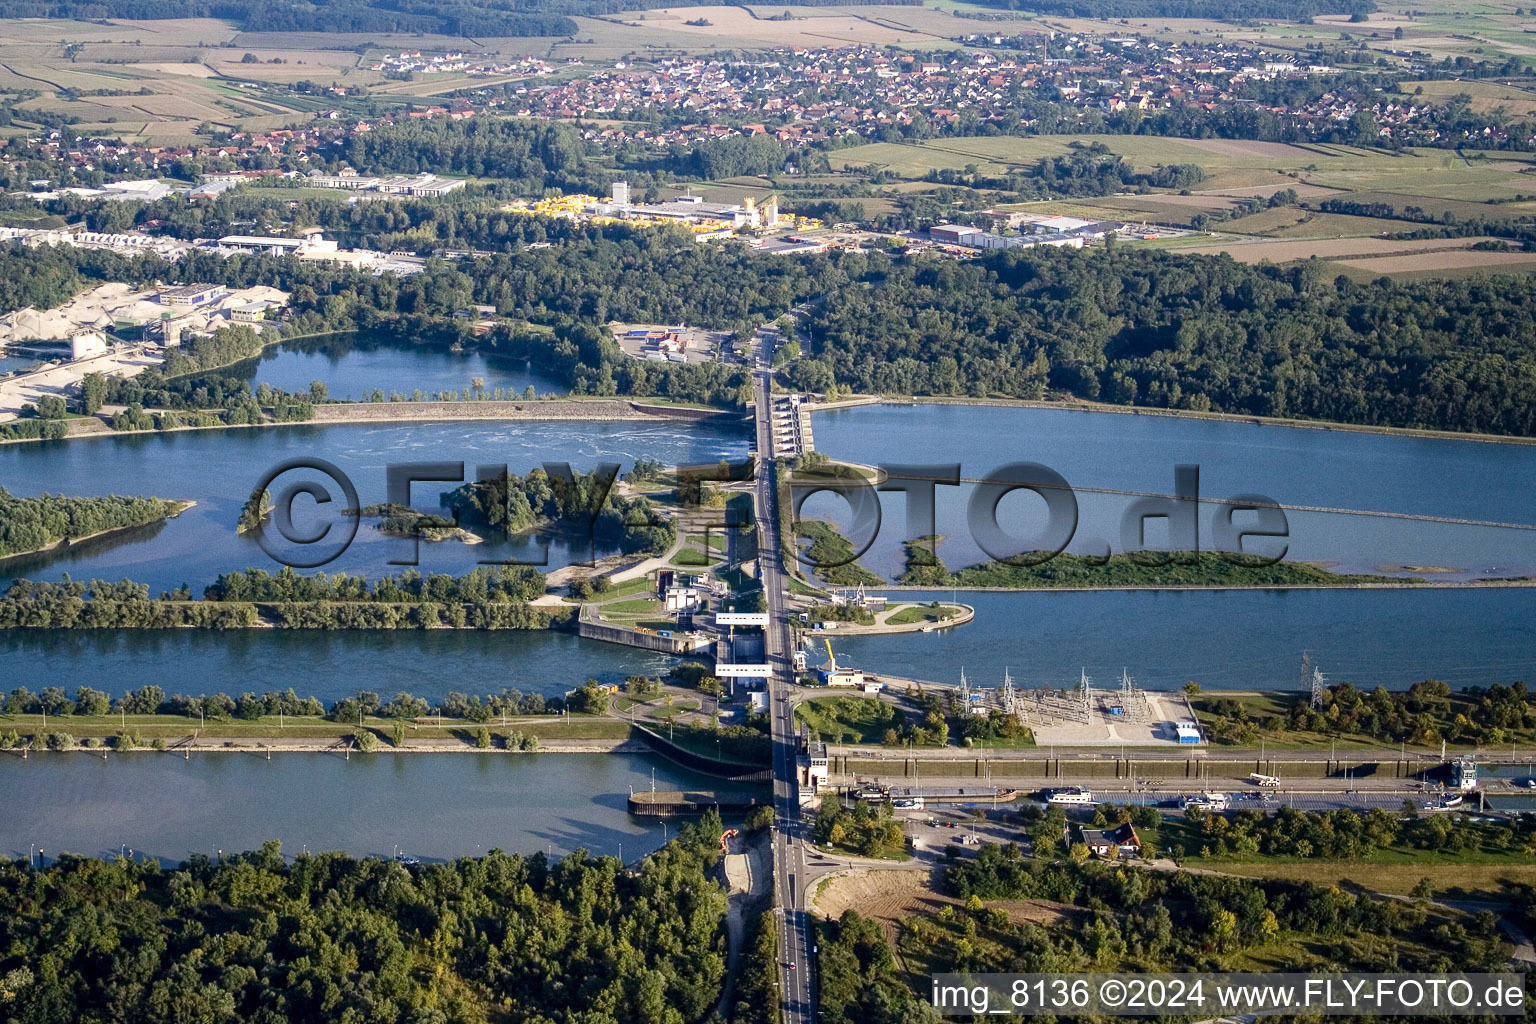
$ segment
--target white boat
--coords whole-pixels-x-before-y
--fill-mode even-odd
[[[1083,805],[1092,805],[1094,801],[1092,791],[1080,787],[1052,792],[1046,801],[1050,804]]]

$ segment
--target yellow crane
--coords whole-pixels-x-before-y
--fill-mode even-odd
[[[829,639],[824,638],[824,642],[829,658],[829,672],[837,672],[837,665],[833,651]]]

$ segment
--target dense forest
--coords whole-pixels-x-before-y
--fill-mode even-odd
[[[91,21],[113,18],[143,20],[210,18],[229,20],[248,30],[269,32],[416,33],[474,36],[565,36],[577,32],[577,24],[560,12],[548,10],[561,4],[495,2],[486,5],[420,0],[342,0],[336,3],[310,3],[299,0],[260,0],[256,3],[238,3],[225,0],[58,0],[52,3],[29,0],[0,0],[0,18],[63,18]]]
[[[1527,436],[1536,425],[1536,280],[1521,275],[1407,282],[1330,277],[1318,261],[1283,268],[1125,248],[1008,250],[962,264],[846,251],[800,258],[765,256],[735,242],[701,246],[681,231],[612,225],[583,227],[550,247],[526,248],[455,262],[430,260],[424,273],[402,280],[309,261],[193,253],[176,263],[88,250],[12,247],[6,287],[23,290],[75,273],[81,286],[94,281],[213,281],[235,286],[274,284],[292,292],[291,333],[360,328],[385,331],[413,344],[474,347],[527,360],[566,381],[575,394],[653,396],[741,408],[751,393],[744,365],[649,363],[624,356],[604,325],[608,321],[693,324],[741,333],[811,297],[828,296],[805,317],[811,335],[806,357],[780,371],[785,383],[802,390],[1042,398],[1054,393],[1118,404]],[[199,369],[248,354],[254,342],[235,331],[187,347],[186,361],[168,369]],[[122,386],[118,400],[198,406],[157,373]],[[493,305],[503,319],[482,338],[453,313],[475,303]],[[236,381],[224,403],[256,405]]]
[[[1464,971],[1499,970],[1507,954],[1494,913],[1463,916],[1426,903],[1377,899],[1318,884],[1124,868],[1113,865],[1033,862],[1016,845],[987,845],[973,858],[953,859],[944,870],[944,889],[958,901],[901,921],[896,951],[890,947],[879,924],[852,910],[819,926],[820,1019],[830,1024],[915,1024],[931,1012],[920,994],[928,974],[937,972],[1250,971],[1259,962],[1269,970]],[[985,905],[987,900],[1039,900],[1060,910],[1061,916],[1046,922]],[[907,974],[894,952],[922,972]]]
[[[16,497],[0,485],[0,557],[38,550],[63,540],[74,540],[101,532],[157,522],[177,512],[181,507],[179,502],[150,497],[70,497],[46,494],[36,497]]]
[[[6,1015],[26,1024],[73,1024],[78,1021],[280,1024],[324,1020],[387,1024],[488,1020],[601,1024],[695,1024],[712,1011],[724,976],[723,929],[727,897],[710,873],[718,858],[720,818],[713,814],[680,829],[677,839],[627,871],[616,859],[577,851],[560,860],[502,854],[419,866],[333,854],[304,855],[287,862],[275,841],[254,852],[212,860],[200,854],[179,868],[163,871],[157,864],[62,857],[40,871],[9,859],[0,864],[0,995]]]
[[[1411,282],[1330,280],[1317,261],[1286,268],[1109,247],[1086,250],[1009,250],[965,264],[917,260],[869,266],[862,285],[834,291],[811,315],[809,356],[782,373],[792,386],[821,393],[832,387],[878,393],[1042,398],[1052,392],[1115,403],[1357,423],[1530,435],[1536,426],[1536,282],[1521,276]]]

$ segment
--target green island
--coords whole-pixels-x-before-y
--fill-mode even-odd
[[[0,599],[0,628],[135,629],[201,628],[232,629],[262,626],[299,629],[420,629],[425,628],[542,629],[571,622],[572,608],[535,606],[531,602],[545,594],[544,576],[528,566],[504,566],[497,570],[477,569],[461,577],[411,571],[370,582],[361,576],[301,576],[287,568],[274,575],[258,569],[223,574],[205,590],[202,600],[194,599],[186,586],[151,599],[148,586],[130,581],[80,583],[65,576],[60,582],[15,581]]]
[[[149,497],[70,497],[46,494],[36,497],[16,497],[0,486],[0,558],[45,551],[64,543],[75,542],[114,531],[149,525],[176,516],[190,507],[192,503]]]
[[[1367,585],[1401,586],[1424,582],[1416,577],[1334,573],[1307,563],[1285,561],[1266,564],[1264,560],[1227,553],[1203,551],[1197,553],[1168,551],[1166,564],[1147,564],[1136,555],[1113,554],[1102,560],[1064,552],[1036,565],[1024,566],[995,561],[952,572],[940,586],[1021,589],[1083,588],[1110,589],[1142,587],[1345,587]]]

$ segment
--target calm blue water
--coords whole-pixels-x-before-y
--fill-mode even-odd
[[[482,378],[484,390],[513,389],[519,398],[530,384],[539,394],[565,393],[570,389],[561,381],[535,370],[523,361],[471,352],[454,353],[442,348],[406,347],[388,339],[361,333],[294,340],[266,350],[257,359],[242,363],[227,372],[251,381],[253,388],[262,382],[292,393],[308,390],[314,380],[325,382],[331,398],[363,400],[371,390],[398,391],[408,400],[418,388],[428,399],[445,390],[462,391],[471,387],[474,378]]]
[[[436,702],[452,690],[480,695],[508,688],[558,697],[592,677],[604,683],[622,683],[629,674],[663,675],[672,661],[666,656],[560,632],[328,631],[255,630],[232,632],[132,630],[108,631],[0,630],[0,665],[4,666],[4,691],[23,685],[35,692],[52,685],[89,686],[116,695],[152,682],[171,694],[238,693],[293,689],[301,696],[313,696],[329,703],[364,688],[390,697],[403,690]]]
[[[1201,495],[1212,499],[1257,492],[1283,504],[1396,512],[1526,524],[1536,523],[1530,496],[1536,492],[1536,446],[1489,444],[1150,416],[1047,410],[954,406],[869,406],[818,414],[814,423],[817,447],[830,455],[865,463],[960,463],[962,477],[979,478],[1008,463],[1030,461],[1052,468],[1074,486],[1172,493],[1176,464],[1199,465]],[[1332,562],[1339,571],[1376,572],[1383,566],[1432,566],[1458,570],[1442,579],[1536,574],[1536,531],[1333,514],[1289,512],[1289,559]],[[972,485],[936,490],[940,557],[953,569],[987,560],[967,528],[966,512]],[[1070,551],[1121,550],[1121,518],[1131,497],[1079,493],[1080,523]],[[882,495],[882,528],[863,564],[892,578],[902,570],[901,541],[928,528],[906,523],[904,495]],[[1015,537],[1032,537],[1043,524],[1044,502],[1028,492],[1014,492],[1001,502],[998,522]],[[823,494],[808,499],[803,512],[850,522],[841,498]],[[1216,506],[1202,504],[1201,545],[1212,546],[1211,520]],[[1154,519],[1148,529],[1148,543],[1155,547],[1167,534]]]
[[[197,501],[197,506],[162,526],[101,539],[73,550],[0,562],[0,581],[21,577],[53,579],[66,572],[77,578],[131,579],[149,584],[153,594],[188,582],[197,594],[221,572],[248,567],[280,568],[251,535],[237,535],[235,528],[243,502],[270,467],[293,457],[317,457],[333,463],[351,478],[364,505],[385,500],[388,464],[430,461],[463,462],[471,479],[480,464],[505,465],[522,474],[546,461],[566,461],[577,471],[592,470],[602,461],[618,462],[627,471],[640,456],[672,463],[744,457],[748,443],[742,431],[681,423],[517,422],[314,426],[131,435],[79,441],[0,446],[0,484],[19,496],[58,491],[73,495],[144,494]],[[418,558],[421,572],[465,573],[484,560],[545,557],[532,543],[422,543]],[[323,571],[375,575],[403,571],[389,561],[410,557],[411,542],[383,535],[364,520],[351,546]],[[295,503],[295,527],[305,531],[325,525],[325,511],[301,496]],[[548,568],[590,557],[593,548],[551,542]],[[412,493],[417,508],[436,508],[438,495],[454,484],[417,484]],[[301,476],[284,474],[274,492]],[[347,522],[337,515],[332,521],[338,533]]]
[[[657,757],[620,754],[374,754],[370,755],[282,754],[203,753],[186,760],[176,754],[137,752],[103,759],[87,753],[0,756],[0,786],[6,794],[6,813],[0,816],[0,855],[25,858],[31,845],[40,845],[50,861],[61,852],[113,857],[125,849],[174,863],[193,855],[254,849],[269,839],[281,840],[284,854],[341,850],[357,855],[391,856],[398,850],[425,860],[480,855],[497,848],[516,853],[588,851],[632,860],[658,847],[664,839],[660,823],[630,816],[625,802],[632,789],[659,788],[740,791],[745,788],[683,770]]]
[[[830,634],[839,658],[868,671],[957,685],[962,667],[971,685],[1000,686],[1005,669],[1019,686],[1073,687],[1084,669],[1099,687],[1117,685],[1123,668],[1146,689],[1175,689],[1192,680],[1207,689],[1298,688],[1301,653],[1309,648],[1330,682],[1399,689],[1433,677],[1458,687],[1536,680],[1536,643],[1532,643],[1532,623],[1536,621],[1536,589],[1471,589],[1463,590],[1364,590],[958,593],[959,600],[977,608],[974,622],[945,632],[841,637]],[[949,600],[949,590],[932,594]]]
[[[40,361],[37,357],[29,356],[8,356],[0,355],[0,376],[14,372],[24,370],[36,365]]]

